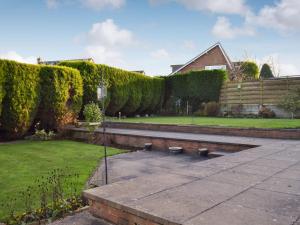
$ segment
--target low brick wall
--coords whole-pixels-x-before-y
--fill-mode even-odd
[[[162,219],[158,218],[154,218],[154,216],[146,215],[144,214],[146,213],[136,213],[134,214],[130,212],[130,208],[128,211],[120,206],[119,205],[115,207],[110,204],[107,202],[101,201],[89,200],[89,206],[90,204],[89,211],[90,213],[95,216],[117,225],[132,225],[136,224],[155,225],[161,225],[162,223],[172,225],[178,225],[177,223],[173,223],[169,221],[162,221]]]
[[[136,135],[128,135],[124,134],[106,133],[106,144],[109,146],[123,146],[123,147],[143,149],[145,143],[152,143],[152,149],[164,151],[168,151],[168,147],[173,146],[178,146],[182,147],[185,153],[190,154],[197,154],[199,148],[206,148],[210,151],[215,151],[236,152],[258,146],[251,145],[239,144],[216,142],[209,142],[193,140],[188,140],[171,138],[157,137],[152,137]],[[90,133],[86,131],[74,129],[70,129],[68,135],[72,140],[86,141],[90,139]],[[102,132],[97,132],[93,135],[95,136],[94,143],[102,145],[103,143],[103,137]]]
[[[161,124],[139,123],[115,122],[107,122],[107,127],[111,128],[128,129],[152,130],[156,131],[177,132],[189,133],[204,134],[224,135],[233,136],[255,137],[258,138],[270,138],[291,139],[300,139],[300,129],[271,129],[249,128],[241,128],[219,127],[208,126],[186,125],[173,125]]]

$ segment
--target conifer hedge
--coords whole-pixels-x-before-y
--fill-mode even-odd
[[[30,127],[35,117],[40,101],[40,67],[38,66],[18,63],[13,61],[0,60],[0,67],[1,71],[0,74],[4,74],[5,78],[4,89],[5,95],[2,102],[2,112],[0,120],[1,122],[1,129],[3,129],[5,133],[13,137],[23,136]]]
[[[42,66],[40,71],[42,91],[41,92],[41,101],[38,114],[37,115],[37,120],[40,121],[42,127],[49,129],[59,129],[63,127],[63,125],[74,122],[78,115],[81,109],[82,103],[83,88],[82,87],[82,79],[79,71],[71,68],[66,67],[50,66]]]
[[[171,99],[177,100],[175,99],[180,99],[184,101],[188,101],[192,105],[195,110],[199,107],[202,102],[208,102],[213,101],[218,102],[221,88],[223,83],[227,78],[227,72],[223,70],[203,70],[201,71],[193,71],[188,73],[182,74],[177,74],[172,76],[166,77],[166,90],[167,88],[169,93],[166,94],[167,98],[166,102]]]
[[[62,123],[69,122],[70,117],[73,119],[81,108],[82,102],[82,80],[79,71],[69,68],[53,66],[44,66],[24,64],[6,60],[0,60],[0,77],[3,90],[0,94],[0,96],[4,96],[2,102],[2,112],[0,118],[0,129],[4,135],[10,138],[17,138],[22,136],[33,126],[35,122],[41,121],[44,128],[57,129]]]
[[[119,111],[124,115],[132,115],[136,113],[150,113],[162,104],[161,103],[164,95],[164,79],[160,78],[153,78],[137,73],[123,70],[103,65],[93,64],[95,63],[81,61],[81,62],[76,61],[72,62],[69,61],[60,63],[60,65],[72,67],[79,70],[83,79],[84,92],[83,103],[84,104],[91,102],[97,102],[96,93],[97,87],[100,83],[102,75],[108,88],[108,96],[106,100],[106,113],[112,116],[117,115]]]

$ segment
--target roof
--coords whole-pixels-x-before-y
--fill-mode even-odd
[[[228,56],[225,51],[220,42],[217,42],[217,43],[213,45],[209,48],[204,51],[200,54],[193,58],[193,59],[189,61],[185,64],[170,74],[170,75],[174,75],[175,74],[181,70],[195,61],[201,57],[205,54],[213,49],[213,48],[218,47],[220,48],[222,53],[226,60],[226,61],[228,64],[231,70],[232,68],[232,64]]]

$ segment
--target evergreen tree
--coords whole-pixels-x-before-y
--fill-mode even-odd
[[[269,78],[273,78],[274,76],[270,67],[268,64],[263,64],[263,65],[260,72],[260,77],[263,79]]]

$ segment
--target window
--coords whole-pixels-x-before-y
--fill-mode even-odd
[[[205,70],[226,70],[226,65],[214,65],[212,66],[205,66]]]

